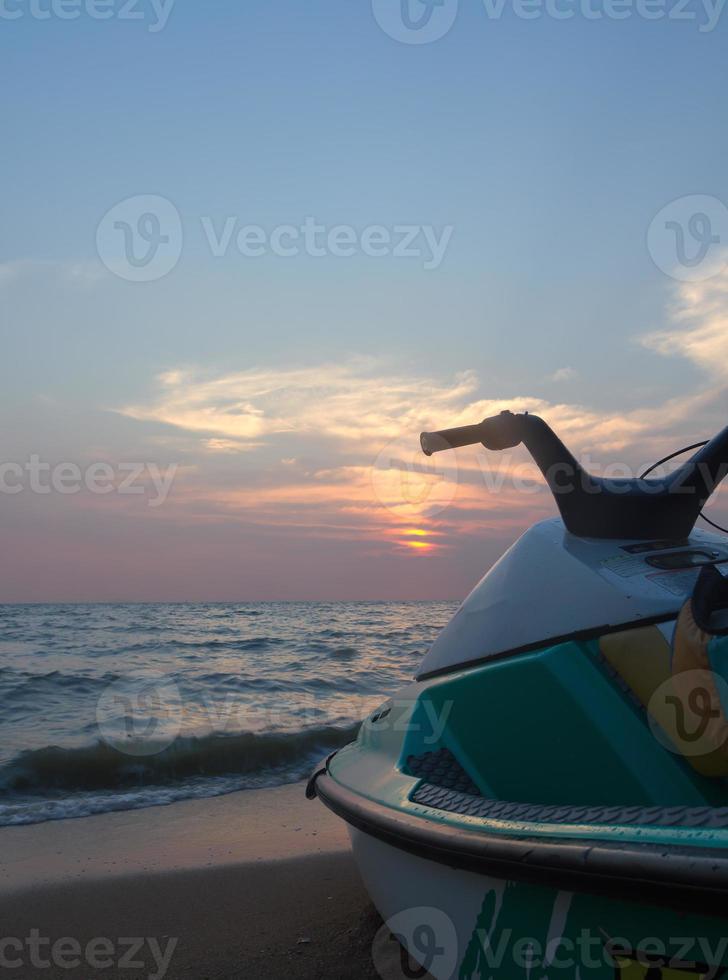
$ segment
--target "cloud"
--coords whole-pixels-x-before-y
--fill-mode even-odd
[[[326,446],[327,453],[378,453],[391,441],[400,441],[421,457],[417,438],[421,430],[464,425],[506,410],[546,414],[559,431],[579,444],[587,442],[596,434],[605,438],[609,448],[626,444],[649,423],[634,416],[614,419],[578,403],[554,403],[528,394],[493,400],[479,396],[480,381],[474,371],[467,371],[450,378],[421,377],[392,372],[384,364],[367,359],[354,359],[344,364],[324,364],[308,368],[256,369],[210,376],[191,369],[174,369],[156,377],[157,392],[147,403],[124,406],[116,411],[140,422],[161,423],[190,434],[197,434],[208,449],[249,452],[277,441],[289,445]]]
[[[61,285],[86,287],[94,284],[109,276],[99,261],[93,260],[65,261],[30,259],[19,259],[0,264],[0,288],[7,287],[20,282],[41,278],[45,282],[51,281]]]
[[[728,360],[728,272],[724,268],[721,273],[706,281],[694,283],[681,283],[677,289],[677,295],[671,311],[673,323],[669,328],[652,332],[640,340],[644,346],[663,355],[684,357],[695,365],[709,377],[718,380],[724,387],[725,365]]]
[[[417,430],[444,418],[460,417],[478,386],[473,372],[465,372],[450,381],[437,380],[382,372],[381,366],[367,359],[355,359],[345,364],[324,364],[310,368],[254,369],[208,377],[194,370],[174,369],[157,377],[157,393],[149,403],[125,406],[119,409],[122,415],[141,421],[162,423],[216,440],[224,440],[229,449],[235,443],[245,452],[263,440],[289,433],[307,437],[326,438],[335,442],[380,445],[407,430]]]
[[[547,380],[558,383],[559,382],[571,380],[577,377],[577,371],[573,368],[569,366],[565,366],[558,369],[549,376]]]
[[[212,373],[189,367],[176,367],[157,376],[148,399],[116,409],[121,415],[153,427],[155,445],[167,443],[194,458],[161,519],[253,525],[295,537],[363,542],[439,554],[464,534],[512,534],[556,510],[535,466],[522,448],[499,454],[465,449],[425,459],[418,447],[419,431],[468,424],[506,409],[541,414],[572,449],[597,473],[604,464],[619,461],[635,472],[700,433],[711,434],[725,423],[726,389],[721,370],[728,353],[728,272],[706,283],[680,285],[670,311],[671,325],[637,340],[661,356],[682,356],[701,370],[701,382],[693,391],[627,411],[608,412],[578,402],[554,401],[525,394],[499,399],[483,398],[480,379],[471,369],[449,378],[411,374],[369,357],[303,367],[260,368]],[[567,380],[577,373],[566,365],[552,374],[552,380]]]
[[[211,438],[204,441],[204,447],[212,453],[237,454],[244,451],[259,448],[262,444],[259,442],[243,442],[221,438]]]

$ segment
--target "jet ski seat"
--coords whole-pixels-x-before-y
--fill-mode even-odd
[[[728,608],[728,581],[713,565],[702,568],[691,597],[684,605],[678,617],[673,646],[673,684],[678,701],[676,707],[682,715],[681,721],[683,740],[689,742],[692,753],[705,752],[705,757],[715,761],[721,775],[728,773],[728,624],[725,619]]]
[[[608,634],[599,639],[600,652],[606,662],[668,738],[671,745],[702,776],[719,777],[728,775],[728,583],[713,566],[706,566],[701,572],[692,597],[683,606],[676,624],[672,648],[660,628],[654,625]]]
[[[680,737],[675,707],[676,694],[673,688],[670,645],[658,627],[654,625],[607,634],[600,639],[599,648],[604,659],[630,693],[663,731],[678,752],[683,741]],[[714,776],[728,773],[728,764],[723,767],[714,761],[688,755],[687,760],[701,775]]]

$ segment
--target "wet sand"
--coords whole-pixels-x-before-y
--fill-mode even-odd
[[[0,959],[5,958],[3,973],[28,978],[80,978],[105,977],[206,980],[221,978],[343,978],[376,978],[370,948],[381,922],[369,901],[352,860],[345,827],[318,803],[304,800],[302,784],[269,790],[249,791],[215,799],[177,803],[169,806],[0,830]]]

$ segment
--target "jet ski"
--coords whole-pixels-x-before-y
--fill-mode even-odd
[[[333,754],[313,774],[306,789],[348,824],[355,859],[373,902],[410,959],[402,975],[464,980],[582,980],[728,977],[728,577],[728,539],[694,527],[699,514],[728,468],[728,427],[667,477],[609,480],[587,473],[546,423],[536,416],[506,412],[475,425],[421,434],[425,454],[478,443],[492,451],[525,444],[552,492],[561,516],[533,525],[482,578],[428,651],[413,682],[369,714],[355,741]]]

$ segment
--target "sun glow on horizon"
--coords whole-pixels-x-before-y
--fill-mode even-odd
[[[436,545],[434,541],[421,540],[430,536],[433,532],[417,527],[400,529],[397,533],[397,536],[405,539],[398,541],[401,545],[418,553],[427,553],[435,549]]]

